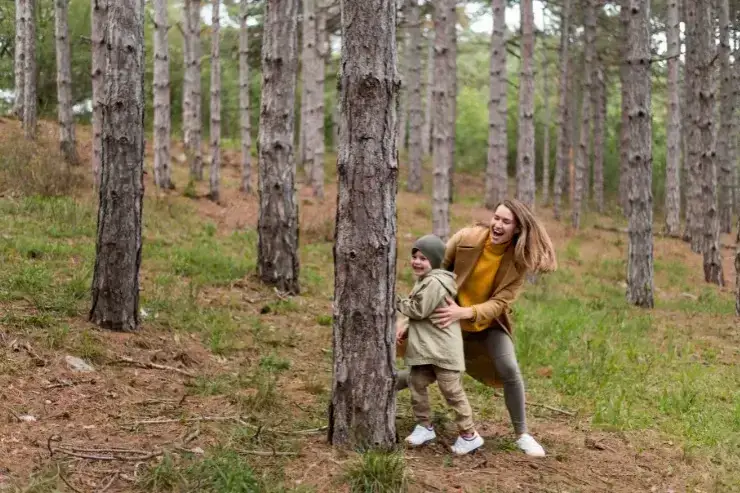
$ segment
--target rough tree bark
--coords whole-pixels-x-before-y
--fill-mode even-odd
[[[584,26],[585,41],[584,46],[584,65],[582,89],[581,118],[579,141],[576,160],[574,190],[574,199],[572,205],[571,225],[576,230],[580,229],[581,216],[584,199],[587,195],[586,183],[589,170],[589,154],[588,150],[591,133],[591,122],[593,81],[596,29],[596,13],[599,0],[586,0]]]
[[[203,179],[202,135],[202,108],[201,95],[202,91],[201,74],[201,53],[202,49],[200,36],[201,26],[201,0],[190,0],[191,6],[188,25],[189,47],[189,65],[186,70],[190,71],[190,82],[189,86],[191,110],[189,151],[190,155],[190,178],[199,181]]]
[[[561,29],[560,52],[559,97],[557,116],[558,133],[557,135],[556,164],[553,191],[553,208],[555,218],[560,221],[562,197],[565,185],[568,160],[569,139],[567,122],[569,118],[567,83],[569,72],[569,48],[571,4],[571,0],[565,0],[561,9],[560,21]]]
[[[680,227],[680,211],[681,201],[680,174],[681,152],[680,144],[681,140],[681,128],[679,82],[679,68],[680,40],[679,15],[678,0],[668,0],[667,9],[666,29],[668,66],[668,108],[666,138],[667,143],[666,162],[665,211],[666,209],[665,227],[666,233],[671,236],[679,235]]]
[[[506,0],[492,0],[493,18],[493,27],[491,38],[489,74],[489,131],[484,204],[486,208],[492,209],[507,197],[508,185],[508,178],[507,167],[508,161],[507,112],[507,93],[508,87],[506,63],[507,63],[505,14]]]
[[[451,69],[454,70],[456,63],[450,59],[455,55],[451,47],[454,42],[453,33],[456,21],[455,0],[434,0],[435,48],[434,71],[435,77],[433,89],[433,148],[433,194],[432,213],[433,233],[446,241],[450,232],[450,217],[449,210],[450,196],[451,148],[454,144],[453,136],[454,130],[454,108],[452,104],[454,97],[454,73],[450,74]]]
[[[736,301],[735,305],[736,315],[740,318],[740,216],[738,219],[737,231],[736,246],[736,251],[734,263],[736,274],[735,286],[736,290]]]
[[[731,50],[730,43],[730,13],[729,0],[718,0],[720,31],[719,57],[720,65],[720,123],[717,141],[717,156],[719,192],[719,219],[721,232],[730,233],[732,225],[734,188],[733,169],[737,167],[735,152],[735,142],[736,138],[735,127],[735,91],[733,75],[733,68],[730,61]]]
[[[96,187],[100,187],[100,180],[102,156],[102,102],[104,87],[106,67],[106,25],[109,8],[108,4],[109,0],[91,0],[92,4],[91,26],[92,90],[92,126],[93,130],[92,147],[92,171]]]
[[[398,106],[399,108],[397,117],[398,135],[398,141],[397,148],[399,152],[406,148],[408,101],[408,93],[407,70],[409,63],[409,43],[407,30],[405,26],[397,36],[398,48],[398,70],[401,83],[398,95]],[[403,4],[402,10],[406,11],[406,3],[401,0],[398,2]]]
[[[620,160],[619,191],[618,198],[624,214],[629,218],[629,198],[630,181],[629,172],[630,170],[628,152],[629,142],[627,142],[628,126],[629,128],[628,113],[626,107],[629,96],[627,92],[630,83],[628,79],[630,71],[626,64],[626,52],[628,44],[629,4],[630,0],[619,0],[620,8],[620,21],[622,25],[622,58],[623,62],[620,66],[621,112],[620,137]]]
[[[14,74],[14,95],[13,114],[22,121],[23,115],[24,91],[25,79],[24,75],[25,71],[25,56],[24,41],[25,35],[26,17],[24,13],[26,8],[26,0],[15,0],[15,29]]]
[[[251,160],[251,131],[249,79],[249,65],[248,61],[249,41],[249,35],[247,22],[248,18],[249,0],[240,0],[239,62],[240,114],[241,154],[242,173],[241,191],[248,193],[252,193]]]
[[[220,198],[220,177],[221,155],[220,141],[221,127],[221,79],[220,56],[220,0],[212,0],[211,39],[211,69],[210,90],[211,94],[210,105],[210,139],[211,161],[209,180],[210,186],[209,198],[214,202],[218,202]]]
[[[603,213],[604,209],[604,166],[605,128],[607,105],[607,85],[605,79],[605,72],[603,62],[598,55],[594,73],[594,88],[592,100],[593,119],[593,195],[598,213]]]
[[[154,177],[156,186],[163,189],[170,189],[174,188],[172,183],[170,161],[170,141],[171,131],[169,57],[167,2],[166,0],[154,0],[154,68],[153,72],[154,110]]]
[[[535,40],[534,35],[533,0],[522,0],[520,4],[521,16],[521,69],[519,93],[519,123],[517,153],[517,198],[533,208],[535,199],[535,179],[534,104],[534,77],[533,60]]]
[[[298,0],[272,0],[265,5],[262,52],[262,91],[258,146],[259,171],[258,176],[259,209],[258,228],[258,275],[263,282],[276,286],[281,291],[297,294],[299,290],[298,225],[298,206],[295,181],[296,169],[293,143],[295,130],[294,111],[297,70],[297,20]]]
[[[549,62],[547,52],[544,50],[542,65],[543,95],[544,112],[543,125],[543,135],[542,184],[542,204],[547,206],[550,198],[550,126],[551,122],[550,97],[550,83],[548,75]]]
[[[433,29],[429,29],[426,37],[427,53],[427,60],[425,68],[426,72],[425,94],[424,101],[425,99],[424,123],[422,133],[423,140],[422,145],[425,155],[431,155],[433,142],[433,112],[432,108],[434,80],[434,33]]]
[[[106,32],[107,49],[104,63],[107,68],[102,98],[102,158],[95,266],[92,285],[92,306],[89,317],[90,321],[106,329],[121,331],[137,330],[139,322],[139,271],[142,249],[142,217],[144,142],[144,0],[117,0],[109,4]]]
[[[408,0],[407,7],[407,27],[409,39],[408,66],[408,98],[409,120],[409,153],[408,157],[409,169],[407,191],[417,193],[422,192],[422,161],[425,150],[423,146],[424,142],[423,134],[424,114],[422,106],[421,83],[421,66],[423,46],[423,39],[421,31],[419,1],[415,0]]]
[[[316,17],[316,64],[314,73],[315,77],[315,92],[309,113],[313,123],[313,160],[311,168],[312,176],[313,196],[320,199],[324,198],[325,135],[324,126],[325,116],[324,91],[326,59],[328,48],[328,41],[326,35],[326,4],[319,2]]]
[[[395,329],[394,302],[396,259],[396,211],[395,198],[397,190],[396,105],[398,82],[396,73],[395,10],[393,0],[342,1],[341,141],[338,162],[338,193],[334,255],[335,271],[334,331],[333,343],[334,365],[332,396],[329,412],[328,440],[335,445],[347,444],[359,449],[374,447],[388,449],[395,445]]]
[[[652,227],[653,214],[652,189],[652,122],[650,65],[651,61],[650,44],[650,0],[628,0],[628,15],[626,57],[624,63],[629,69],[626,108],[628,115],[628,125],[627,134],[629,146],[627,152],[629,162],[631,179],[629,194],[630,209],[628,229],[629,233],[627,286],[627,299],[631,304],[650,309],[654,306],[653,232]]]
[[[25,13],[26,14],[24,48],[25,53],[24,62],[24,90],[23,125],[25,137],[28,139],[35,139],[37,131],[37,82],[36,39],[36,23],[35,10],[36,0],[25,0],[26,4]]]
[[[57,75],[58,111],[60,148],[61,152],[67,163],[74,165],[78,163],[76,148],[75,128],[72,109],[71,64],[71,55],[68,24],[68,8],[69,0],[55,0],[55,27],[56,49]]]
[[[317,40],[316,25],[316,0],[302,0],[302,25],[301,29],[302,49],[300,60],[301,72],[301,95],[299,141],[298,165],[304,169],[307,184],[313,185],[313,174],[312,170],[313,160],[314,127],[315,121],[311,114],[316,88],[316,70],[319,62],[316,47]]]

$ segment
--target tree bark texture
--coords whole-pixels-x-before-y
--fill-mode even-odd
[[[629,142],[627,143],[629,122],[628,119],[628,112],[626,108],[629,97],[627,91],[630,83],[628,79],[630,74],[630,69],[626,65],[626,52],[628,44],[629,5],[631,0],[620,0],[620,19],[622,26],[623,41],[622,42],[622,58],[623,62],[620,66],[621,114],[620,137],[620,157],[619,202],[626,217],[629,217],[629,199],[630,181],[629,172],[630,170],[628,152]]]
[[[719,8],[720,38],[719,52],[720,70],[720,123],[717,141],[717,154],[719,193],[719,210],[720,230],[724,233],[730,233],[733,220],[734,189],[733,168],[737,169],[737,164],[735,152],[735,141],[737,137],[735,131],[735,95],[736,89],[730,57],[731,53],[730,38],[730,13],[729,0],[717,0]],[[737,58],[734,63],[738,63]]]
[[[295,181],[296,169],[293,144],[295,128],[294,116],[295,90],[297,74],[297,22],[298,0],[272,0],[265,5],[262,52],[262,91],[258,146],[259,173],[258,178],[259,207],[258,230],[258,275],[263,282],[275,286],[282,291],[295,294],[299,292],[299,259],[298,255],[299,225],[298,206]]]
[[[190,178],[199,181],[203,179],[202,136],[202,106],[201,95],[202,91],[201,74],[201,55],[202,51],[200,35],[201,27],[201,0],[190,0],[190,7],[188,29],[189,42],[188,47],[190,52],[188,69],[190,74],[189,87],[190,97],[189,95],[191,113],[190,120],[190,139],[189,143],[190,173]]]
[[[454,41],[452,33],[456,24],[455,0],[435,0],[434,5],[435,44],[433,100],[433,132],[434,136],[433,151],[433,194],[432,213],[433,233],[446,241],[450,232],[450,215],[449,211],[450,193],[450,177],[453,140],[454,126],[454,107],[451,101],[455,98],[453,77],[456,64],[453,58],[454,53],[451,46]]]
[[[104,64],[107,68],[101,103],[102,107],[102,157],[95,267],[92,286],[92,307],[90,313],[90,321],[106,329],[121,331],[137,330],[139,323],[139,273],[142,249],[142,213],[144,145],[144,0],[117,0],[109,4],[105,36],[107,47]]]
[[[325,99],[324,101],[326,60],[328,49],[328,40],[326,34],[326,4],[320,1],[316,19],[316,65],[314,73],[315,77],[315,91],[309,113],[313,123],[313,161],[311,169],[312,175],[313,196],[320,199],[324,199],[325,155],[325,132],[324,128],[325,116]]]
[[[182,31],[183,45],[182,49],[183,55],[183,65],[184,69],[183,74],[182,97],[182,122],[183,142],[189,161],[190,159],[189,152],[191,140],[191,133],[193,113],[192,90],[191,91],[193,74],[191,67],[191,45],[190,26],[192,6],[192,0],[183,0],[183,27]]]
[[[71,55],[68,22],[68,8],[69,0],[55,0],[55,27],[56,49],[57,75],[58,112],[60,147],[61,152],[66,162],[73,165],[78,163],[76,147],[75,129],[72,106]]]
[[[92,126],[93,130],[92,149],[92,171],[96,186],[99,188],[102,157],[102,105],[106,68],[106,28],[109,0],[91,0],[92,4],[91,26],[92,98]]]
[[[653,214],[652,191],[652,110],[651,105],[650,0],[629,0],[628,9],[627,43],[625,64],[629,69],[626,108],[628,115],[628,146],[627,154],[630,168],[629,211],[629,240],[628,251],[627,298],[629,303],[646,308],[652,308],[654,304],[653,232],[652,227]]]
[[[569,73],[569,49],[571,0],[564,0],[561,12],[560,21],[561,28],[559,82],[559,95],[557,115],[557,140],[555,174],[553,188],[553,204],[554,216],[558,221],[561,217],[561,211],[562,197],[566,181],[566,172],[568,165],[568,155],[569,147],[568,126],[569,114],[567,84]]]
[[[220,178],[221,156],[220,140],[221,130],[221,79],[220,56],[220,0],[212,0],[211,41],[211,45],[210,114],[210,144],[211,158],[209,179],[210,187],[210,199],[215,202],[220,201]]]
[[[398,96],[398,104],[399,108],[397,121],[398,131],[398,141],[397,148],[399,152],[406,148],[408,103],[408,82],[409,48],[409,44],[407,28],[400,29],[400,36],[396,36],[399,48],[398,53],[398,70],[401,83]]]
[[[604,212],[604,160],[605,138],[605,126],[607,115],[607,90],[608,86],[605,79],[605,72],[603,62],[597,55],[597,60],[594,72],[594,82],[592,102],[593,120],[593,195],[597,210],[600,214]]]
[[[350,445],[356,448],[392,448],[395,444],[395,306],[396,248],[397,138],[396,105],[398,78],[396,73],[395,4],[392,0],[342,0],[341,138],[338,165],[338,194],[334,254],[335,274],[334,325],[333,349],[334,363],[332,397],[329,412],[329,442],[335,445]]]
[[[23,122],[24,134],[27,139],[35,139],[37,131],[37,81],[36,38],[36,18],[35,14],[36,10],[36,0],[25,0],[26,12],[24,48],[25,53],[24,64],[24,91]]]
[[[544,113],[543,124],[543,140],[542,179],[542,202],[546,207],[550,199],[550,126],[551,122],[550,97],[550,81],[548,77],[549,60],[546,52],[544,52],[542,66],[543,94]]]
[[[425,151],[423,134],[424,118],[424,113],[422,105],[421,82],[421,77],[423,45],[423,39],[421,31],[419,0],[409,0],[407,4],[407,17],[409,42],[408,63],[408,99],[409,121],[409,151],[408,156],[409,168],[407,186],[409,192],[417,193],[421,192],[423,187],[422,176],[422,162]]]
[[[456,3],[450,7],[451,14],[448,21],[449,35],[448,51],[447,56],[448,64],[445,74],[449,79],[448,83],[449,91],[448,95],[449,99],[448,123],[450,130],[450,141],[448,145],[449,155],[449,161],[448,200],[451,205],[454,201],[454,179],[456,156],[456,150],[457,80],[457,20],[458,16]]]
[[[169,58],[167,0],[154,0],[154,68],[153,72],[154,110],[154,174],[156,186],[163,189],[173,189],[171,176],[170,155],[171,120]]]
[[[252,193],[251,150],[251,132],[250,99],[249,62],[248,58],[249,44],[249,34],[247,22],[248,18],[249,5],[248,0],[240,0],[240,7],[239,62],[239,84],[241,151],[241,163],[242,171],[241,190],[246,193]]]
[[[584,64],[582,90],[581,117],[580,131],[575,170],[574,197],[572,208],[571,225],[576,230],[580,229],[581,217],[584,200],[587,196],[587,178],[589,171],[589,145],[591,134],[591,122],[592,102],[594,87],[593,79],[596,31],[596,13],[599,0],[587,0],[585,10],[584,33],[585,37],[584,48]]]
[[[431,155],[433,142],[433,112],[432,108],[434,80],[434,33],[433,29],[429,29],[426,38],[427,53],[426,72],[425,94],[424,101],[425,107],[424,116],[424,124],[422,132],[423,140],[422,145],[425,155]]]
[[[484,206],[491,210],[507,196],[508,186],[508,179],[507,166],[508,161],[507,110],[507,93],[508,87],[507,74],[506,27],[505,18],[506,0],[492,0],[493,20],[493,28],[491,36],[489,75],[489,122],[488,151],[486,172]]]
[[[23,115],[24,92],[25,80],[25,50],[24,46],[25,42],[26,18],[25,12],[26,6],[26,0],[15,0],[15,23],[14,72],[14,95],[13,114],[22,121]]]
[[[737,231],[736,244],[736,251],[734,263],[736,275],[735,283],[736,297],[735,308],[737,317],[740,317],[740,216],[738,219]]]
[[[668,107],[666,137],[667,144],[666,155],[665,216],[665,229],[667,234],[671,236],[678,235],[680,230],[681,186],[680,188],[681,142],[680,89],[679,80],[679,71],[680,37],[678,0],[668,0],[667,5],[666,34],[668,50],[666,54],[668,58]]]
[[[301,75],[300,127],[299,136],[300,141],[299,150],[299,166],[303,167],[307,183],[312,186],[313,175],[311,167],[313,163],[313,151],[312,146],[314,141],[312,125],[313,121],[310,114],[312,103],[315,96],[316,67],[318,62],[316,48],[317,37],[316,32],[316,0],[302,0],[302,23],[301,30],[302,50],[300,59]]]
[[[534,35],[533,0],[522,0],[520,4],[521,16],[521,69],[519,93],[519,121],[517,155],[517,198],[533,208],[535,199],[535,175],[534,88],[534,74],[533,61],[535,40]]]

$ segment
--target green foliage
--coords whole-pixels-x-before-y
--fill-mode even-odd
[[[346,480],[352,493],[402,493],[408,490],[408,477],[404,456],[398,452],[371,451],[365,453],[349,467],[346,473]]]

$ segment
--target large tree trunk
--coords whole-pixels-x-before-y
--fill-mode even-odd
[[[629,116],[629,123],[627,131],[630,180],[629,199],[630,206],[627,282],[627,298],[629,303],[651,309],[654,305],[653,233],[652,228],[653,213],[652,192],[652,124],[650,58],[650,0],[629,0],[626,55],[625,64],[629,69],[626,108]]]
[[[534,103],[534,78],[533,61],[535,39],[534,34],[534,27],[533,4],[532,0],[522,0],[520,4],[521,16],[521,69],[519,93],[519,123],[517,153],[517,198],[531,207],[534,207],[535,195],[535,178]]]
[[[422,161],[425,150],[423,146],[424,142],[423,134],[424,114],[422,106],[421,83],[421,77],[423,42],[420,20],[420,10],[418,0],[409,0],[407,4],[407,16],[409,41],[408,64],[408,103],[410,128],[409,133],[409,153],[408,157],[409,169],[407,191],[417,193],[422,192]]]
[[[58,114],[59,124],[60,150],[66,161],[73,165],[78,163],[76,148],[75,130],[72,107],[71,68],[71,56],[68,23],[68,6],[69,0],[55,0],[55,27],[57,71]]]
[[[258,181],[259,203],[258,234],[258,275],[263,282],[276,286],[281,291],[297,294],[299,290],[299,264],[298,249],[299,221],[295,182],[296,170],[294,148],[295,123],[294,118],[295,90],[297,75],[297,22],[298,0],[272,0],[265,5],[262,52],[262,83],[261,114],[258,139],[259,168]]]
[[[731,48],[730,43],[730,15],[729,0],[718,0],[720,28],[720,44],[719,49],[720,71],[720,123],[717,141],[717,152],[719,195],[719,218],[721,232],[730,233],[732,225],[734,188],[733,168],[737,168],[735,152],[735,142],[736,138],[734,117],[736,86],[733,77],[733,68],[730,61]]]
[[[90,321],[106,329],[128,331],[137,330],[139,322],[139,273],[142,249],[142,217],[144,142],[144,0],[117,0],[109,4],[107,28],[106,73],[104,91],[102,95],[102,158],[95,266],[92,287],[92,306],[89,317]]]
[[[619,192],[618,198],[624,214],[628,217],[630,216],[629,206],[629,191],[631,187],[629,173],[630,169],[628,151],[629,146],[628,137],[629,118],[626,107],[629,96],[627,92],[629,85],[629,76],[630,72],[629,68],[626,64],[627,57],[625,52],[628,45],[629,4],[630,0],[620,0],[620,19],[622,26],[622,33],[623,37],[622,46],[622,63],[620,67],[621,111],[620,138],[620,159]]]
[[[249,45],[249,33],[247,24],[249,7],[248,0],[240,0],[240,23],[239,46],[239,79],[240,123],[241,145],[241,160],[242,168],[241,191],[248,193],[252,193],[252,188],[251,183],[252,179],[251,174],[251,133],[249,63],[248,57]]]
[[[26,139],[35,139],[37,131],[37,84],[36,41],[36,31],[35,10],[36,0],[25,0],[26,4],[25,40],[24,45],[25,54],[24,63],[25,70],[24,77],[24,93],[23,126]]]
[[[15,0],[15,29],[14,76],[14,97],[13,112],[16,117],[22,120],[23,116],[24,91],[25,79],[24,75],[25,71],[25,50],[24,46],[25,42],[26,20],[25,10],[26,8],[26,0]]]
[[[550,198],[550,122],[551,118],[550,101],[550,82],[548,75],[549,62],[547,53],[543,52],[542,72],[543,88],[543,102],[544,106],[543,131],[542,186],[542,204],[547,206]]]
[[[423,140],[422,145],[425,155],[432,155],[434,116],[432,107],[433,101],[434,73],[434,33],[433,29],[429,29],[426,39],[427,53],[427,62],[425,68],[426,72],[425,94],[424,101],[425,107],[424,116],[424,124],[422,132]]]
[[[106,68],[106,26],[109,6],[107,0],[91,0],[92,4],[91,26],[92,90],[92,127],[93,131],[92,146],[92,171],[96,187],[100,186],[100,180],[102,156],[102,123],[103,119],[102,110],[102,99],[104,95],[104,87]]]
[[[593,117],[593,193],[598,213],[603,213],[604,209],[604,160],[605,138],[605,127],[607,108],[607,86],[605,78],[605,72],[603,62],[598,56],[598,58],[594,74],[594,88],[592,101]]]
[[[201,26],[201,0],[191,0],[188,26],[189,30],[188,35],[190,39],[188,45],[190,53],[188,70],[190,71],[190,79],[189,83],[191,111],[191,121],[189,150],[190,158],[190,178],[199,181],[203,179],[202,138],[202,109],[201,94],[202,90],[201,75],[201,53],[202,49],[200,36]]]
[[[397,190],[396,109],[397,90],[395,28],[395,3],[391,0],[366,0],[362,2],[342,0],[341,140],[338,161],[338,191],[334,256],[335,272],[334,327],[333,347],[334,363],[332,397],[329,413],[328,437],[331,444],[389,449],[395,445],[395,317],[394,302],[396,259],[396,211],[395,198]],[[373,180],[361,179],[373,175]]]
[[[220,0],[212,0],[211,45],[211,69],[210,90],[211,94],[210,105],[210,139],[211,161],[209,180],[210,186],[210,199],[216,202],[220,201],[220,177],[221,155],[220,143],[221,125],[221,79],[220,56]]]
[[[668,49],[667,53],[668,61],[668,108],[666,137],[667,145],[666,156],[665,217],[665,230],[668,235],[674,236],[679,234],[680,226],[680,195],[681,131],[679,84],[679,68],[680,40],[679,15],[678,0],[669,0],[667,6],[666,34]]]
[[[454,108],[452,104],[454,97],[454,84],[453,79],[456,75],[449,72],[455,68],[454,53],[451,47],[454,42],[453,33],[456,21],[455,0],[434,0],[435,47],[434,72],[436,76],[434,81],[433,96],[434,125],[433,162],[434,172],[432,213],[433,233],[445,240],[449,237],[450,229],[450,217],[449,210],[450,196],[451,148],[454,144],[453,136],[454,130]]]
[[[320,3],[316,17],[316,64],[314,72],[315,78],[315,91],[309,114],[313,122],[313,160],[311,168],[312,176],[313,196],[320,199],[324,199],[325,135],[324,126],[325,116],[324,91],[326,60],[328,48],[328,40],[326,36],[326,11],[327,5]]]
[[[154,174],[156,186],[163,189],[169,189],[173,188],[171,177],[170,156],[170,137],[171,133],[169,55],[168,40],[167,35],[168,31],[167,0],[154,0],[154,72],[153,76],[154,106]]]
[[[508,189],[507,160],[508,149],[507,126],[507,91],[508,87],[506,63],[507,63],[505,14],[506,0],[492,0],[493,18],[493,28],[491,38],[489,76],[489,131],[484,204],[486,208],[493,209],[499,203],[506,198]]]
[[[556,156],[556,164],[553,191],[553,206],[555,219],[561,220],[561,213],[562,196],[565,187],[569,145],[568,127],[569,113],[567,85],[569,73],[569,47],[571,4],[571,0],[565,0],[561,10],[560,23],[561,27],[560,56],[559,99],[558,105],[557,120],[558,130]]]

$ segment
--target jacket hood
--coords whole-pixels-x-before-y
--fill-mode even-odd
[[[452,272],[442,269],[432,269],[425,277],[438,280],[453,298],[457,295],[456,275]]]

